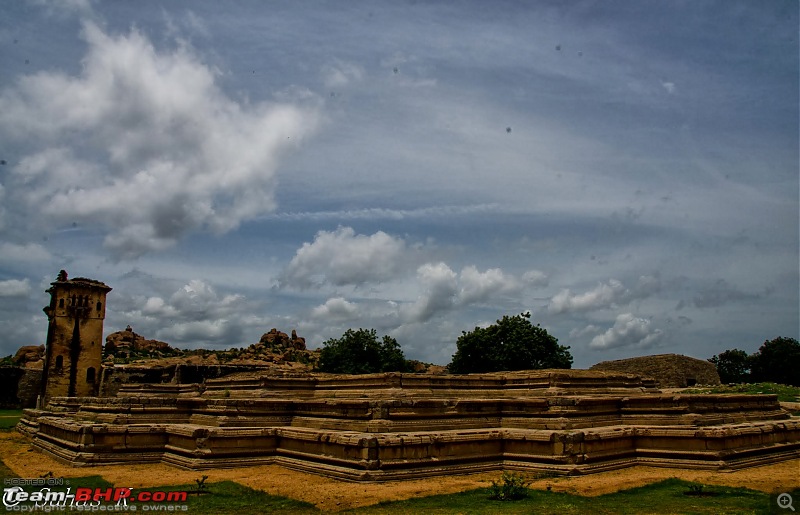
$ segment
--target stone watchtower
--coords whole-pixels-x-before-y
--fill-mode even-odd
[[[84,278],[68,279],[66,271],[62,270],[47,292],[51,295],[50,305],[44,308],[49,320],[40,406],[44,408],[51,397],[66,396],[96,396],[102,358],[103,326],[105,313],[106,295],[112,289],[100,281]]]

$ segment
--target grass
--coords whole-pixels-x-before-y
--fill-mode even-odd
[[[22,410],[0,410],[0,430],[10,430],[14,428],[19,421],[22,415]]]
[[[685,513],[714,514],[769,513],[773,500],[769,494],[747,489],[704,485],[701,490],[705,495],[688,495],[698,489],[695,483],[674,479],[670,479],[653,484],[596,497],[586,497],[564,493],[531,490],[528,497],[519,501],[507,502],[489,500],[489,489],[474,490],[457,494],[427,497],[398,502],[389,502],[346,512],[354,514],[398,514],[415,513],[438,514],[509,514],[550,513],[637,514],[648,513],[681,514]]]
[[[723,385],[711,387],[693,388],[682,390],[682,393],[693,394],[719,393],[723,394],[728,393],[757,394],[776,394],[779,401],[788,402],[800,402],[800,387],[773,383],[743,383],[734,385]]]
[[[527,498],[516,501],[504,501],[490,500],[490,488],[483,488],[455,494],[431,496],[401,501],[385,502],[344,512],[355,515],[387,514],[496,514],[563,513],[624,514],[721,514],[770,513],[775,500],[774,496],[750,489],[703,485],[677,479],[668,479],[657,483],[596,497],[587,497],[565,493],[529,489]],[[318,509],[311,504],[254,490],[231,481],[206,483],[207,493],[194,495],[190,494],[187,502],[188,512],[194,515],[238,513],[257,514],[292,514],[319,513]],[[90,487],[107,488],[113,486],[98,475],[69,479],[70,487]],[[197,491],[197,484],[148,488],[149,491]],[[0,475],[13,478],[13,473],[0,461]],[[800,497],[800,488],[792,492],[796,500]]]

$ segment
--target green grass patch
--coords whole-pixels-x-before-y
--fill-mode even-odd
[[[354,514],[408,514],[415,513],[438,514],[528,514],[532,513],[619,514],[681,514],[685,513],[702,514],[718,514],[769,513],[773,500],[769,494],[743,488],[701,485],[677,479],[670,479],[653,484],[596,497],[586,497],[564,493],[536,490],[530,490],[528,496],[518,501],[508,502],[490,500],[491,490],[487,488],[449,495],[434,496],[394,502],[387,502],[346,512]]]
[[[725,385],[703,388],[693,388],[682,390],[682,393],[693,394],[724,394],[729,393],[733,394],[737,393],[742,394],[773,394],[777,395],[779,401],[788,402],[800,402],[800,387],[773,383],[743,383],[734,385]]]
[[[0,410],[0,430],[10,430],[14,428],[19,421],[22,416],[22,410]]]
[[[224,481],[213,483],[207,483],[206,489],[208,493],[189,495],[188,505],[190,514],[249,513],[253,514],[292,513],[316,513],[320,511],[312,504],[284,497],[271,495],[257,490],[252,489],[231,481]],[[191,491],[197,489],[197,484],[164,488],[165,491]]]
[[[657,483],[596,497],[587,497],[565,493],[529,489],[527,497],[514,501],[491,500],[491,488],[483,488],[455,494],[431,496],[401,501],[385,502],[344,512],[359,515],[382,514],[528,514],[532,513],[553,514],[685,514],[734,514],[774,512],[775,497],[765,493],[743,488],[706,485],[675,479],[669,479]],[[204,488],[198,488],[198,483],[147,488],[140,490],[155,491],[190,491],[187,502],[174,502],[188,506],[187,513],[194,515],[228,513],[267,514],[298,514],[319,513],[318,509],[311,504],[254,490],[231,481],[204,483]],[[78,478],[70,478],[65,486],[97,488],[124,487],[129,485],[113,485],[98,475]],[[0,476],[15,477],[13,473],[0,460]],[[791,492],[795,499],[800,498],[800,488]],[[140,507],[145,503],[135,503]]]
[[[141,488],[134,491],[189,492],[187,501],[154,503],[142,502],[130,503],[136,505],[141,511],[144,506],[165,505],[187,505],[187,511],[172,511],[178,513],[189,513],[193,515],[217,515],[222,513],[271,514],[295,514],[320,513],[312,504],[284,497],[270,495],[241,485],[230,480],[216,483],[205,483],[202,493],[198,493],[198,484],[176,485]],[[73,492],[79,487],[107,489],[116,487],[123,488],[130,485],[114,485],[100,476],[88,476],[77,478],[66,478],[63,486],[51,486],[55,491],[71,488]],[[18,477],[0,460],[0,474],[5,478]],[[27,491],[36,491],[39,487],[26,487]]]

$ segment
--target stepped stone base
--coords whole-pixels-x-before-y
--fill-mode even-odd
[[[45,410],[27,410],[17,429],[31,438],[35,448],[65,462],[80,466],[132,463],[162,462],[189,469],[225,468],[274,463],[300,470],[354,481],[379,481],[501,469],[576,474],[596,472],[639,464],[668,467],[729,470],[800,457],[800,419],[783,410],[774,395],[667,395],[635,376],[609,372],[549,370],[499,374],[436,376],[410,374],[259,376],[238,376],[207,381],[204,385],[125,385],[115,398],[54,398]]]

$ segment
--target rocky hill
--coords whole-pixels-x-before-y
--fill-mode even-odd
[[[292,330],[291,336],[274,328],[261,336],[260,341],[244,348],[234,348],[226,350],[193,349],[185,350],[173,347],[165,342],[147,339],[137,333],[129,326],[124,330],[109,334],[106,338],[106,344],[104,348],[104,356],[106,364],[129,364],[159,366],[178,364],[207,365],[227,364],[234,365],[263,365],[290,368],[312,368],[319,360],[319,350],[307,350],[304,338],[298,337],[296,331]]]

